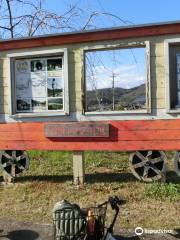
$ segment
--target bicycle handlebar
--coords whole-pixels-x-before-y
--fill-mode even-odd
[[[109,197],[108,201],[110,204],[113,210],[119,209],[119,206],[125,203],[125,201],[121,199],[120,199],[116,196],[112,197]]]
[[[98,207],[100,207],[104,205],[107,205],[109,203],[110,204],[112,209],[114,210],[119,209],[119,206],[124,204],[126,202],[124,200],[120,199],[116,196],[111,197],[113,196],[109,197],[108,201],[103,202],[103,203],[98,205]]]

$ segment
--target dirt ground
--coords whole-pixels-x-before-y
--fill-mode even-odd
[[[32,222],[17,222],[0,219],[0,239],[3,240],[53,240],[53,229],[52,225],[48,224],[43,224],[43,225],[31,223]],[[124,240],[173,240],[180,239],[180,229],[176,230],[174,230],[173,234],[149,234],[138,236],[132,231],[128,230],[123,230],[119,231],[117,228],[115,231],[117,235],[115,239]]]

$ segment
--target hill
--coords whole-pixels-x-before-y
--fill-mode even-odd
[[[120,88],[114,88],[114,91],[113,90],[112,88],[99,89],[95,90],[87,91],[86,98],[86,104],[88,111],[94,111],[99,109],[100,111],[100,106],[102,107],[103,105],[103,110],[111,110],[113,102],[113,92],[114,92],[114,96],[115,110],[125,110],[133,108],[137,109],[138,108],[143,108],[145,107],[146,97],[145,84],[132,88],[128,89]]]

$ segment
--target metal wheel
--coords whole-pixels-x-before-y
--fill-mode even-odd
[[[138,151],[131,154],[129,160],[130,167],[133,174],[137,179],[147,182],[160,181],[165,181],[166,169],[165,164],[166,156],[164,152],[160,151]]]
[[[3,171],[5,175],[11,178],[15,178],[16,174],[18,174],[28,169],[29,163],[28,155],[27,155],[26,151],[14,150],[7,150],[5,151],[0,151],[0,167]]]
[[[177,151],[174,158],[174,169],[178,176],[180,176],[180,151]]]

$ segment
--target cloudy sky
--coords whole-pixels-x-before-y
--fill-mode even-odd
[[[145,83],[145,53],[144,48],[136,48],[132,49],[126,49],[116,50],[102,51],[90,52],[86,53],[86,86],[87,90],[92,90],[106,88],[112,88],[113,82],[113,76],[114,78],[114,86],[129,89],[140,85]]]

